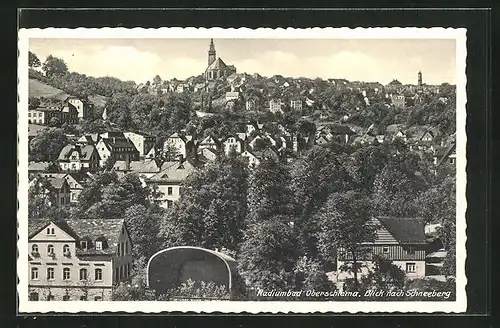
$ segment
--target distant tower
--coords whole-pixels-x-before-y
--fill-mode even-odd
[[[423,85],[422,80],[422,74],[420,70],[418,73],[418,86],[421,87]]]
[[[211,39],[210,45],[208,53],[208,65],[210,66],[216,59],[216,54],[215,47],[213,41],[213,39]]]

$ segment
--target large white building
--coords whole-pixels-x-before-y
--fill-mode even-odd
[[[29,253],[28,260],[29,266],[28,277],[29,300],[34,301],[112,301],[113,286],[129,278],[132,266],[132,243],[124,223],[124,219],[81,219],[57,221],[40,219],[29,219],[29,237],[28,241]]]

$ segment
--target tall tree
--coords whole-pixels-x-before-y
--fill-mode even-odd
[[[188,244],[211,248],[226,248],[233,251],[237,250],[242,238],[245,217],[247,212],[246,196],[247,192],[247,169],[245,165],[239,158],[229,157],[220,160],[189,177],[183,186],[182,197],[167,213],[163,221],[160,231],[161,238],[166,241],[164,246],[173,246],[181,244]]]
[[[378,291],[382,291],[386,292],[391,291],[396,289],[400,290],[404,287],[405,279],[405,272],[401,270],[398,266],[394,265],[391,260],[385,258],[380,256],[375,255],[373,259],[373,267],[366,276],[362,278],[363,285],[367,289],[374,289]]]
[[[290,188],[294,196],[294,205],[296,216],[296,228],[300,231],[301,235],[299,241],[305,253],[314,259],[318,255],[317,240],[318,224],[314,215],[323,205],[328,198],[330,194],[350,189],[352,184],[348,173],[343,164],[347,159],[347,155],[342,146],[336,144],[332,144],[327,146],[318,146],[308,151],[304,157],[292,163]]]
[[[28,108],[31,109],[35,109],[39,107],[41,103],[39,98],[31,97],[29,97],[28,104]]]
[[[68,69],[66,64],[64,60],[50,55],[46,58],[42,68],[45,73],[47,77],[60,76],[64,75],[68,73]]]
[[[330,196],[327,201],[321,209],[316,215],[316,219],[320,228],[318,235],[319,248],[322,253],[323,258],[332,262],[336,261],[336,255],[338,251],[352,259],[352,265],[345,268],[337,268],[341,270],[348,270],[353,272],[355,284],[358,284],[358,279],[359,257],[363,255],[365,249],[360,243],[373,241],[375,234],[375,226],[369,223],[371,216],[371,204],[365,195],[358,192],[350,191],[343,193],[335,193]]]
[[[29,218],[43,218],[47,216],[50,212],[56,205],[56,194],[55,190],[47,178],[42,177],[38,177],[33,179],[28,190],[28,214]]]
[[[262,221],[251,225],[245,232],[245,238],[240,248],[240,252],[238,258],[239,271],[247,283],[247,286],[254,289],[274,290],[282,290],[293,289],[295,286],[295,280],[294,269],[298,260],[299,252],[296,238],[294,230],[289,224],[291,218],[283,215],[271,216],[268,221]]]
[[[422,169],[419,165],[420,159],[418,155],[410,152],[402,152],[396,156],[391,156],[386,165],[376,176],[374,182],[374,190],[373,199],[376,205],[376,211],[384,215],[401,216],[411,217],[417,215],[419,210],[415,203],[416,194],[417,195],[428,187],[428,183],[422,173]]]
[[[33,52],[29,51],[28,62],[30,68],[34,68],[42,66],[41,65],[41,63],[38,57]]]
[[[253,223],[266,221],[277,215],[287,215],[291,214],[292,206],[292,196],[288,184],[290,179],[289,174],[285,166],[281,163],[272,159],[264,159],[260,164],[253,172],[250,177],[249,183],[248,204],[249,210],[247,218],[249,223]]]
[[[145,266],[148,260],[153,254],[159,250],[159,243],[156,232],[159,230],[160,212],[147,207],[143,205],[133,205],[125,210],[125,223],[130,234],[130,237],[133,243],[132,254],[134,258],[134,265],[136,269]]]
[[[46,128],[38,133],[29,143],[29,156],[30,160],[35,161],[55,161],[58,157],[63,147],[67,145],[69,141],[65,134],[63,130],[59,128]]]

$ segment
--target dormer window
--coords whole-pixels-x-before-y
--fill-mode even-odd
[[[98,250],[102,250],[103,246],[102,245],[102,241],[96,241],[95,245],[95,249]]]
[[[88,246],[88,244],[86,240],[82,240],[84,241],[80,241],[80,248],[83,250],[87,250]]]

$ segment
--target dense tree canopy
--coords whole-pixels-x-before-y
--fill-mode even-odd
[[[28,56],[28,64],[30,68],[34,68],[42,66],[41,65],[41,63],[38,57],[33,52],[29,51]]]
[[[63,59],[58,58],[51,55],[49,55],[43,64],[42,68],[48,78],[55,76],[60,76],[64,75],[68,73],[68,69],[67,65]]]
[[[181,199],[169,210],[164,218],[160,231],[160,235],[165,247],[169,247],[184,244],[195,245],[208,248],[226,248],[233,251],[237,250],[242,238],[245,217],[247,212],[247,178],[248,172],[246,166],[240,159],[233,157],[227,157],[190,176],[183,187]]]
[[[29,161],[55,161],[58,157],[63,147],[68,144],[68,139],[65,134],[63,130],[59,128],[46,128],[38,133],[29,143]]]

